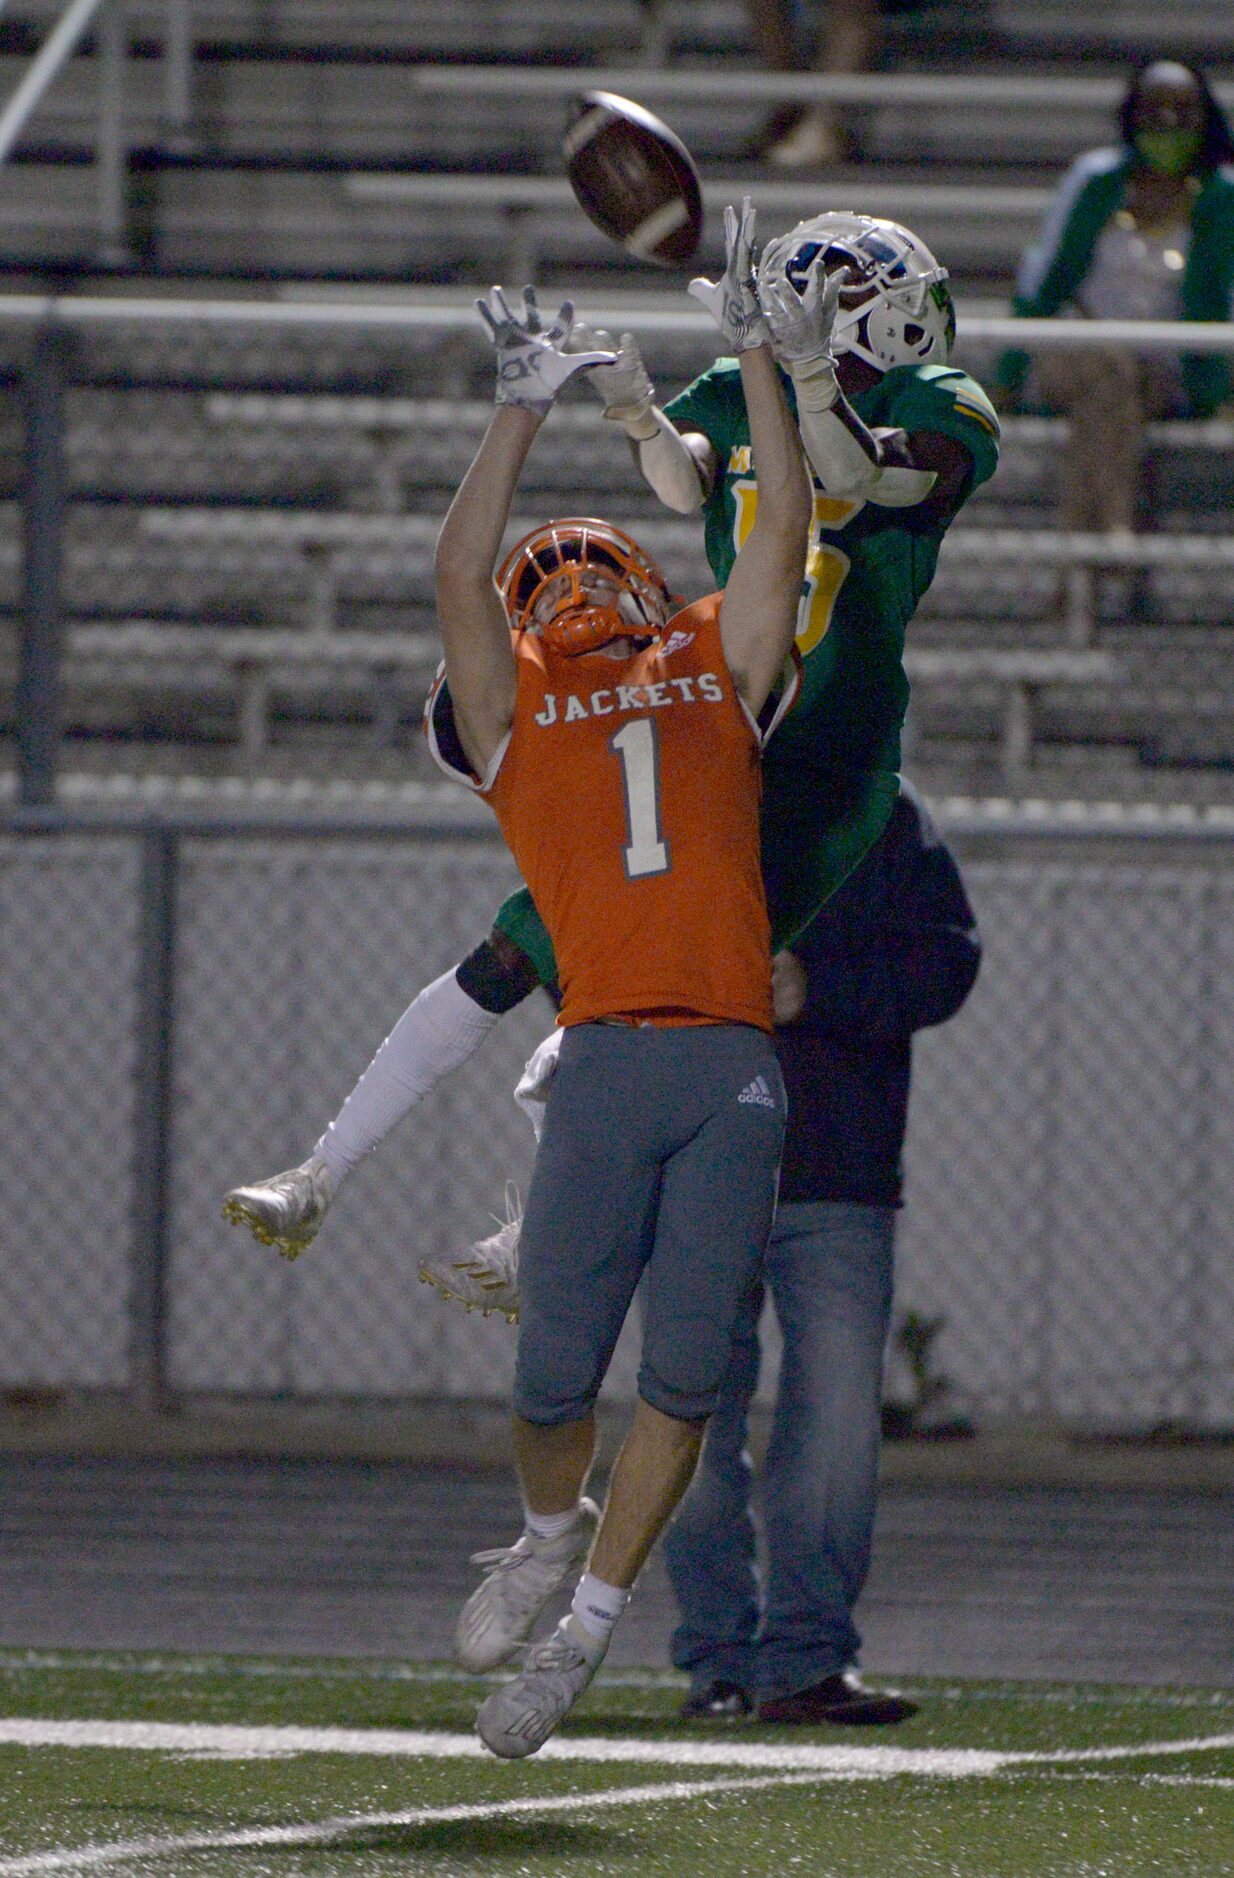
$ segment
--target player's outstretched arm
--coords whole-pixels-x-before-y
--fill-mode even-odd
[[[753,458],[758,467],[759,498],[754,522],[736,557],[721,604],[720,628],[726,659],[748,707],[757,715],[779,677],[794,643],[813,503],[800,436],[788,406],[770,347],[762,346],[740,354],[742,381],[749,418]]]
[[[754,522],[738,553],[725,590],[720,616],[721,636],[730,670],[746,703],[755,714],[761,710],[790,652],[795,632],[813,503],[798,431],[786,401],[770,343],[771,335],[759,303],[754,282],[754,209],[746,197],[740,215],[730,206],[725,210],[726,266],[721,281],[693,280],[688,291],[707,308],[738,358],[749,420],[753,460],[757,466],[759,496]]]
[[[849,269],[841,267],[828,274],[815,267],[801,293],[776,274],[759,282],[759,300],[769,326],[776,356],[793,381],[800,433],[808,461],[827,493],[842,498],[865,498],[881,506],[910,507],[929,499],[938,477],[934,466],[917,463],[902,432],[870,431],[846,398],[837,380],[832,334],[841,292],[849,277]]]
[[[715,454],[707,439],[698,432],[684,437],[655,402],[655,388],[632,333],[626,332],[615,342],[609,333],[576,323],[572,345],[616,351],[613,365],[597,366],[588,373],[588,383],[604,403],[604,418],[620,425],[629,440],[642,475],[662,502],[677,513],[689,514],[701,506],[715,473]]]
[[[445,654],[446,675],[461,744],[476,773],[483,776],[513,721],[516,677],[508,620],[493,574],[525,460],[539,428],[562,386],[577,372],[597,363],[612,363],[614,355],[605,351],[567,352],[574,311],[567,300],[550,326],[542,325],[533,289],[524,289],[521,319],[511,310],[499,286],[476,304],[493,340],[497,362],[496,412],[444,520],[435,556],[436,598]]]

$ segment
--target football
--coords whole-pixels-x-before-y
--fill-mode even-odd
[[[702,194],[696,167],[686,147],[665,123],[637,103],[607,92],[587,91],[574,102],[563,142],[566,173],[581,206],[596,226],[640,260],[667,267],[688,262],[698,248],[703,222]]]

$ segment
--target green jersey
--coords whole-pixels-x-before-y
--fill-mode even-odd
[[[962,444],[972,470],[959,498],[946,516],[828,496],[817,480],[796,644],[803,660],[803,694],[768,746],[764,764],[843,768],[851,782],[899,767],[899,735],[909,694],[902,658],[906,626],[932,578],[945,528],[971,491],[991,476],[997,464],[999,427],[993,407],[974,379],[947,365],[897,367],[849,401],[867,425],[946,435]],[[721,360],[665,407],[678,430],[702,432],[720,459],[721,473],[704,507],[706,552],[718,587],[726,585],[738,549],[753,521],[758,495],[746,408],[736,360]]]
[[[930,365],[897,368],[850,401],[867,425],[951,436],[968,452],[971,473],[946,516],[829,497],[817,483],[797,634],[803,665],[802,696],[773,735],[762,758],[761,858],[774,950],[791,942],[878,839],[892,812],[898,789],[899,735],[909,692],[902,659],[906,625],[932,577],[945,528],[972,490],[994,473],[998,454],[998,418],[982,390],[960,370]],[[739,546],[753,521],[757,496],[747,414],[736,361],[720,361],[665,408],[678,429],[707,435],[724,470],[705,506],[706,550],[718,588],[726,584]],[[556,972],[551,945],[526,888],[501,907],[495,924],[530,958],[545,984]]]

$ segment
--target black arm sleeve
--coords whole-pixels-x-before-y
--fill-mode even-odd
[[[539,984],[538,974],[530,959],[499,928],[494,928],[488,937],[461,961],[455,973],[460,988],[484,1010],[502,1015],[524,1000]]]

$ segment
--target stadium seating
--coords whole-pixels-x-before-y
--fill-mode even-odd
[[[758,86],[715,86],[752,66],[742,0],[591,0],[577,8],[381,0],[203,0],[194,7],[194,112],[187,134],[167,134],[160,50],[166,10],[154,0],[131,0],[129,253],[103,267],[96,252],[95,61],[89,41],[53,89],[9,170],[0,210],[6,269],[19,289],[67,279],[110,291],[283,292],[456,306],[493,277],[579,283],[581,301],[621,313],[679,302],[679,285],[628,261],[577,213],[556,162],[563,92],[598,67],[692,76],[669,112],[701,159],[709,206],[702,264],[718,260],[723,201],[748,187],[772,226],[811,210],[820,183],[781,178],[740,156],[767,103]],[[65,543],[66,707],[79,761],[294,769],[300,744],[359,752],[375,773],[430,775],[413,726],[436,652],[429,573],[434,529],[488,413],[485,348],[460,334],[148,327],[137,321],[77,333],[65,436],[72,498]],[[1007,423],[1003,468],[951,535],[912,636],[913,746],[919,773],[952,790],[1019,787],[1213,794],[1234,759],[1234,632],[1224,520],[1230,423],[1153,427],[1151,529],[1130,549],[1054,531],[1059,423],[1024,417]],[[964,311],[1003,307],[1012,269],[1068,156],[1109,134],[1112,101],[1127,61],[1159,46],[1160,19],[1149,5],[1015,5],[932,9],[890,30],[886,94],[854,106],[858,158],[826,186],[915,225],[952,265],[961,307],[961,359],[982,376],[990,358],[963,350]],[[697,524],[665,516],[581,392],[555,418],[558,450],[533,458],[524,511],[602,503],[631,523],[691,592],[709,584]],[[0,672],[9,687],[21,601],[20,433],[15,396],[0,405]],[[1216,0],[1184,0],[1171,15],[1172,45],[1234,67],[1234,16]],[[9,91],[59,7],[39,0],[0,15],[0,85]],[[646,352],[666,396],[706,361],[699,334],[659,333]],[[921,70],[986,83],[954,107],[895,83]],[[0,380],[18,386],[27,337],[0,313]],[[1058,80],[1051,103],[1007,103],[1027,75]]]
[[[109,500],[76,505],[68,538],[64,591],[77,627],[69,642],[69,698],[99,708],[100,660],[113,659],[110,720],[133,731],[158,724],[210,742],[226,705],[242,762],[250,768],[267,748],[267,714],[272,708],[283,724],[376,722],[387,740],[412,728],[436,655],[429,577],[432,541],[447,492],[488,411],[485,405],[412,400],[264,398],[248,393],[207,395],[201,428],[213,447],[176,452],[184,429],[151,430],[152,403],[146,402],[141,437],[94,412],[93,453],[78,443],[73,462]],[[1221,536],[1151,534],[1124,550],[1043,528],[1008,527],[1007,512],[1033,516],[1030,505],[997,499],[997,482],[950,538],[911,642],[919,736],[981,743],[990,773],[1021,774],[1038,744],[1069,734],[1108,744],[1145,735],[1155,714],[1176,719],[1207,699],[1205,734],[1234,748],[1234,659],[1227,630],[1230,546]],[[611,509],[630,521],[686,588],[701,591],[709,582],[696,524],[663,516],[635,479],[625,454],[588,404],[559,412],[559,443],[526,508],[572,506],[583,454]],[[1137,628],[1075,613],[1056,575],[1070,563],[1090,582],[1096,569],[1147,571],[1150,620]],[[16,509],[0,509],[0,586],[15,609],[19,543]],[[1171,684],[1156,691],[1142,669],[1145,657],[1160,667],[1181,633],[1190,650],[1175,657]],[[1008,439],[1008,487],[1029,481],[1014,423]],[[1192,596],[1172,625],[1160,617],[1184,573]],[[1121,695],[1140,661],[1137,708],[1129,715]],[[1203,682],[1195,670],[1196,634],[1207,632]],[[164,623],[132,631],[132,619]],[[251,465],[258,490],[244,488]]]
[[[734,159],[768,108],[748,78],[751,58],[743,0],[596,0],[565,10],[541,0],[510,8],[487,0],[399,5],[378,0],[197,0],[191,11],[196,52],[191,120],[168,137],[161,57],[166,9],[154,0],[128,8],[135,56],[129,61],[126,130],[131,145],[130,238],[134,263],[168,273],[450,280],[510,244],[499,208],[459,219],[460,171],[489,186],[554,179],[565,97],[529,87],[492,94],[467,80],[466,65],[497,61],[499,79],[522,61],[529,82],[598,66],[636,69],[658,59],[702,86],[664,106],[701,161],[722,207]],[[885,95],[853,113],[860,162],[829,179],[896,203],[970,275],[996,287],[1005,277],[1060,165],[1077,149],[1108,136],[1116,75],[1160,37],[1159,16],[1145,1],[1113,7],[974,3],[889,22]],[[95,192],[87,164],[96,136],[97,64],[88,42],[50,92],[18,151],[0,205],[0,248],[10,269],[47,261],[89,272],[95,252]],[[1021,80],[1026,63],[1058,81],[1056,98],[1009,105],[1006,96],[904,101],[894,83],[907,72]],[[1210,60],[1234,53],[1234,25],[1220,0],[1186,0],[1172,12],[1174,44],[1197,47]],[[554,266],[615,266],[578,219],[553,214],[561,188],[545,190],[539,228]],[[58,8],[52,0],[28,1],[0,19],[0,83],[8,91]],[[781,189],[778,201],[809,204],[810,182]],[[465,80],[448,94],[423,85],[424,67],[436,82]],[[704,87],[726,76],[740,84],[717,97]],[[381,186],[412,183],[415,197]]]

